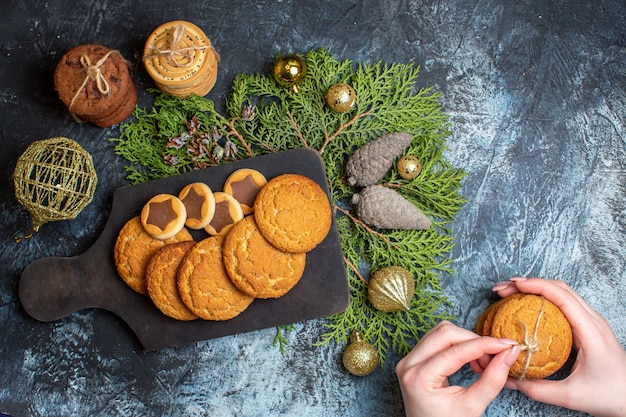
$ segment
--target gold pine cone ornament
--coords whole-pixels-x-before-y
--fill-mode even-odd
[[[369,282],[368,289],[368,298],[370,302],[376,309],[386,312],[394,312],[402,310],[407,311],[411,310],[411,303],[415,290],[415,282],[411,273],[407,270],[401,267],[395,266],[388,266],[377,271],[372,277]]]

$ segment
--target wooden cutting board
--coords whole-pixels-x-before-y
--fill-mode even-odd
[[[322,161],[317,151],[309,149],[296,149],[230,163],[118,189],[114,193],[110,217],[102,233],[93,246],[79,256],[42,258],[29,264],[21,274],[19,289],[20,300],[28,314],[39,321],[55,321],[85,308],[101,308],[112,312],[121,318],[135,333],[145,350],[155,350],[270,327],[323,317],[341,312],[348,306],[349,292],[345,267],[337,229],[334,219],[330,232],[323,242],[307,255],[305,271],[299,283],[285,295],[276,299],[257,299],[240,315],[225,322],[198,320],[190,322],[177,321],[162,314],[152,303],[148,296],[138,294],[128,287],[117,274],[113,259],[113,251],[118,232],[128,220],[140,214],[143,205],[153,196],[160,193],[178,194],[183,187],[192,182],[204,182],[214,191],[221,191],[225,180],[234,171],[241,168],[257,169],[269,179],[284,173],[302,174],[314,180],[329,194],[328,185]],[[203,231],[191,231],[197,241],[209,236]]]

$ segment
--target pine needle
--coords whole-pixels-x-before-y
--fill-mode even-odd
[[[116,144],[115,151],[130,162],[128,179],[134,183],[184,172],[204,164],[223,163],[209,155],[202,159],[190,157],[186,149],[170,149],[166,143],[186,132],[186,122],[195,116],[203,132],[215,136],[211,146],[222,146],[225,138],[235,141],[239,151],[231,158],[242,158],[302,147],[317,149],[322,156],[330,188],[332,202],[337,208],[336,217],[351,295],[350,303],[345,311],[327,318],[317,345],[347,342],[352,331],[358,330],[377,348],[382,365],[391,351],[405,355],[426,331],[442,319],[451,319],[449,302],[442,291],[439,278],[442,273],[450,273],[452,261],[449,255],[454,245],[454,238],[448,227],[465,202],[459,191],[466,172],[451,165],[443,156],[447,139],[451,134],[449,121],[439,101],[441,95],[429,87],[417,88],[419,67],[413,64],[391,63],[355,64],[350,61],[340,61],[323,49],[310,51],[304,55],[308,73],[299,85],[300,92],[295,94],[277,84],[269,74],[239,74],[234,79],[231,93],[225,104],[225,117],[216,112],[210,100],[195,96],[183,100],[158,94],[151,112],[136,108],[133,120],[123,125],[120,137],[112,139]],[[381,182],[392,187],[418,207],[433,220],[434,227],[425,231],[374,230],[359,223],[351,213],[350,199],[357,190],[347,184],[343,178],[346,161],[355,149],[385,133],[410,132],[414,140],[405,154],[415,155],[423,165],[420,175],[412,181],[402,179],[392,168]],[[391,264],[410,270],[416,281],[416,291],[410,312],[385,313],[374,309],[367,300],[367,280],[372,272]],[[355,106],[349,113],[337,113],[325,105],[325,91],[338,82],[349,83],[354,89],[357,97]],[[278,328],[274,342],[283,350],[287,340],[282,333],[290,327]],[[252,107],[255,117],[243,118],[241,112]],[[171,164],[173,156],[177,163]]]

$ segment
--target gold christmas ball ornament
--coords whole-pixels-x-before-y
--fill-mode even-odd
[[[352,374],[356,376],[364,376],[373,372],[377,367],[379,360],[378,354],[376,350],[372,345],[365,341],[362,333],[358,331],[354,331],[351,335],[350,339],[350,343],[344,351],[342,360],[345,368]]]
[[[306,65],[303,59],[297,55],[286,55],[276,59],[274,63],[272,74],[275,81],[282,86],[289,87],[293,93],[299,92],[298,85],[306,74]]]
[[[328,89],[325,97],[327,105],[333,110],[340,113],[346,112],[352,109],[356,101],[356,94],[353,88],[349,85],[345,83],[339,83],[333,85]]]
[[[397,171],[400,176],[405,179],[410,180],[414,179],[420,174],[422,167],[420,162],[418,158],[412,155],[405,155],[398,161],[397,166]]]
[[[13,176],[16,200],[28,210],[32,217],[33,231],[37,231],[40,226],[51,221],[71,219],[77,216],[92,200],[97,182],[97,177],[91,155],[74,140],[63,137],[57,137],[32,142],[18,159]]]
[[[368,298],[370,302],[376,309],[386,312],[394,312],[402,310],[407,311],[411,310],[411,303],[415,290],[415,282],[412,274],[407,270],[401,267],[395,266],[388,266],[377,271],[370,280],[368,286]]]

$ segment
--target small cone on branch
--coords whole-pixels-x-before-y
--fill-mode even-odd
[[[359,193],[352,196],[352,204],[356,206],[357,217],[366,224],[382,229],[425,230],[430,229],[432,222],[428,217],[412,203],[394,190],[381,185],[372,185],[365,188]]]
[[[346,169],[346,174],[347,180],[350,185],[363,187],[375,184],[383,178],[393,164],[394,159],[400,155],[408,148],[412,141],[412,135],[405,132],[396,132],[383,135],[378,138],[367,143],[355,151],[351,156],[347,162]]]

